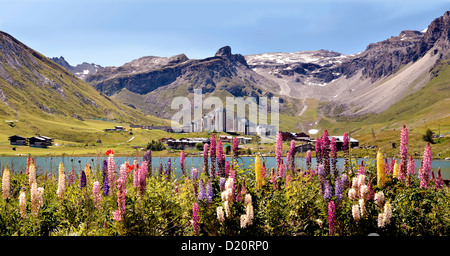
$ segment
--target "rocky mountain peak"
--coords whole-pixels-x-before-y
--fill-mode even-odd
[[[244,56],[240,54],[232,54],[230,46],[225,46],[221,48],[216,52],[215,57],[218,57],[230,60],[232,62],[236,62],[248,67],[247,61],[246,60]]]
[[[215,57],[228,57],[232,56],[231,49],[231,47],[229,46],[225,46],[221,48],[216,52]]]

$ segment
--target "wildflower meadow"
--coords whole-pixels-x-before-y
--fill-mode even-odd
[[[375,159],[358,163],[352,159],[349,147],[348,135],[344,133],[344,146],[345,164],[342,170],[336,166],[337,151],[335,138],[329,139],[326,129],[316,143],[316,151],[306,153],[307,168],[296,168],[295,140],[291,142],[290,147],[284,156],[280,133],[278,133],[275,151],[277,164],[275,168],[267,169],[263,157],[256,153],[254,165],[244,166],[239,163],[238,144],[234,139],[231,163],[225,159],[222,143],[212,135],[210,144],[204,144],[203,163],[187,171],[184,150],[180,153],[181,176],[175,177],[170,159],[164,164],[152,165],[151,151],[147,151],[141,159],[136,159],[132,162],[116,163],[113,150],[106,151],[107,158],[97,169],[85,162],[84,169],[76,170],[60,164],[57,173],[37,175],[34,160],[29,157],[25,173],[20,173],[6,166],[2,174],[2,195],[0,201],[0,234],[6,236],[58,236],[75,235],[98,236],[251,236],[255,235],[276,236],[352,236],[369,234],[411,236],[450,234],[450,193],[439,172],[435,176],[431,169],[432,151],[430,144],[425,147],[420,170],[416,173],[413,158],[408,153],[408,132],[405,125],[401,132],[400,159],[387,159],[380,150]],[[315,155],[317,164],[313,167],[311,159]]]

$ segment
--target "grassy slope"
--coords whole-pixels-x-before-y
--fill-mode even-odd
[[[405,97],[384,112],[377,115],[372,114],[352,119],[340,119],[336,120],[326,119],[322,119],[319,123],[320,127],[328,129],[331,134],[342,134],[345,132],[351,132],[353,137],[357,138],[363,145],[371,145],[378,146],[389,152],[395,152],[392,148],[392,143],[396,143],[397,147],[400,145],[400,133],[402,125],[405,124],[410,132],[409,141],[412,152],[422,153],[426,143],[421,139],[426,129],[429,128],[438,134],[440,128],[440,133],[450,135],[450,67],[449,62],[442,62],[433,70],[439,74],[418,91]],[[447,138],[433,145],[434,153],[439,154],[441,158],[446,157],[450,157],[449,139]],[[375,134],[374,138],[372,134],[372,128]]]

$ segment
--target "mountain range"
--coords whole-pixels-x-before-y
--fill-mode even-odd
[[[0,31],[0,117],[6,121],[0,123],[0,136],[3,141],[8,136],[21,132],[26,136],[36,134],[41,134],[60,139],[65,138],[74,141],[83,141],[82,135],[75,139],[75,134],[80,135],[82,131],[92,129],[82,122],[87,119],[107,120],[117,122],[140,123],[161,122],[138,111],[112,99],[81,80],[58,64],[22,43],[9,34]]]
[[[99,117],[132,121],[146,121],[144,114],[169,119],[177,110],[169,109],[173,97],[184,96],[193,99],[193,89],[201,89],[205,96],[216,96],[223,99],[228,96],[241,97],[280,97],[281,129],[298,129],[327,128],[341,131],[346,129],[361,130],[361,125],[378,125],[378,129],[388,129],[400,127],[402,120],[409,120],[413,123],[426,118],[428,122],[448,120],[450,72],[449,64],[450,28],[450,12],[446,11],[444,15],[433,20],[427,28],[420,31],[407,30],[380,42],[369,44],[364,51],[349,55],[327,50],[303,51],[292,53],[266,53],[250,55],[233,54],[230,46],[221,47],[212,57],[201,59],[190,59],[184,54],[169,57],[147,56],[129,62],[119,67],[106,67],[88,63],[72,66],[62,57],[48,59],[4,32],[0,32],[0,98],[3,103],[0,114],[19,117],[22,111],[36,111],[40,114],[69,116],[75,118]]]

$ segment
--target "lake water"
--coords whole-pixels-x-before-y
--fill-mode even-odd
[[[106,157],[36,157],[35,159],[37,173],[41,174],[47,171],[47,173],[57,173],[59,163],[62,161],[65,167],[66,172],[70,171],[73,167],[75,171],[78,171],[84,167],[86,162],[90,162],[92,168],[101,168],[102,162],[108,158]],[[10,168],[14,172],[25,171],[27,157],[0,157],[0,167],[2,171],[6,163],[8,163]],[[442,160],[434,160],[432,163],[432,168],[436,175],[439,167],[441,168],[441,173],[444,179],[450,179],[450,161]],[[186,161],[187,169],[189,170],[193,167],[200,169],[202,169],[203,161],[203,157],[186,157]],[[175,172],[176,176],[180,176],[181,172],[179,157],[171,157],[171,162],[172,170]],[[168,161],[168,157],[152,157],[152,163],[153,169],[157,168],[161,162],[165,165]],[[254,157],[241,157],[238,161],[239,164],[247,167],[254,164]],[[119,166],[128,160],[132,164],[135,157],[115,157],[116,167],[118,171]],[[266,168],[270,169],[276,166],[276,162],[275,157],[263,157],[262,159],[266,164]],[[306,162],[304,157],[296,157],[296,166],[305,169],[306,167]],[[343,170],[344,158],[338,158],[337,168]],[[419,159],[415,159],[416,173],[417,175],[419,169],[421,160]],[[311,160],[313,169],[316,165],[315,157]],[[371,161],[368,159],[358,158],[358,163],[362,160],[367,161]],[[226,160],[231,162],[232,158],[227,157]],[[138,157],[138,161],[142,162],[142,157]]]

